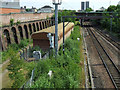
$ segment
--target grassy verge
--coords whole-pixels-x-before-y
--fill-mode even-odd
[[[34,77],[34,84],[29,88],[83,88],[84,86],[85,77],[84,76],[84,66],[83,62],[84,62],[82,51],[82,38],[80,34],[80,31],[79,26],[75,26],[74,30],[71,35],[65,42],[65,52],[64,56],[62,53],[62,49],[60,49],[59,54],[57,58],[58,59],[53,58],[44,60],[43,61],[39,61],[37,65],[36,65]],[[48,72],[51,70],[53,73],[51,79],[50,78],[48,75]],[[80,38],[80,41],[77,40],[77,38]]]

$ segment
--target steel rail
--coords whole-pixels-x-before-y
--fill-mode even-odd
[[[116,74],[117,72],[119,77],[120,76],[120,72],[116,65],[115,65],[110,57],[100,43],[94,34],[91,30],[92,29],[87,29],[87,30],[90,35],[93,41],[93,36],[97,42],[105,53],[109,59],[112,63],[111,65],[113,65],[115,70],[117,71]],[[106,63],[99,51],[97,47],[98,46],[95,46],[98,53],[107,71],[112,81],[114,86],[115,86],[116,90],[118,87],[120,88],[120,86],[117,85],[119,84],[116,83],[112,73],[110,72],[110,68],[109,67]],[[95,45],[94,41],[93,42]]]
[[[120,49],[120,44],[116,42],[116,41],[104,34],[100,31],[99,30],[98,28],[96,31],[107,40],[117,48],[118,48],[119,51]]]

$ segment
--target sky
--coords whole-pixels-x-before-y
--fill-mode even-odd
[[[102,7],[108,8],[110,5],[117,5],[120,0],[62,0],[62,4],[60,6],[59,4],[59,9],[65,9],[76,10],[80,10],[81,8],[81,1],[89,1],[90,3],[90,7],[95,10],[97,10],[101,8]],[[20,6],[27,6],[27,8],[31,8],[33,6],[37,8],[40,8],[46,5],[49,5],[53,7],[55,6],[52,4],[52,0],[20,0]],[[12,0],[3,0],[6,1],[14,1]]]

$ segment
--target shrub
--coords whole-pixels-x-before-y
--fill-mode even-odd
[[[13,26],[14,24],[14,19],[10,19],[10,25]]]
[[[72,34],[70,38],[65,41],[65,53],[63,56],[62,51],[62,47],[61,50],[60,49],[59,54],[56,59],[53,57],[50,59],[48,59],[40,61],[39,62],[36,66],[35,75],[35,79],[34,77],[35,83],[30,87],[35,88],[79,88],[80,84],[80,75],[82,72],[80,65],[79,67],[80,61],[80,43],[77,39],[78,37],[82,37],[80,35],[79,27],[76,27],[75,31]],[[49,70],[52,70],[53,74],[51,80],[49,77],[47,74],[48,74]],[[75,35],[76,33],[76,37]]]

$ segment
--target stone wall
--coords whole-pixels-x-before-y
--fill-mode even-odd
[[[17,13],[17,14],[6,14],[6,15],[0,15],[1,23],[0,24],[2,24],[3,27],[4,25],[9,25],[10,24],[10,21],[11,19],[14,19],[14,23],[16,23],[17,21],[20,21],[20,22],[28,22],[28,21],[41,20],[41,19],[46,19],[47,17],[52,17],[53,16],[53,13]],[[1,26],[1,25],[0,26]]]

